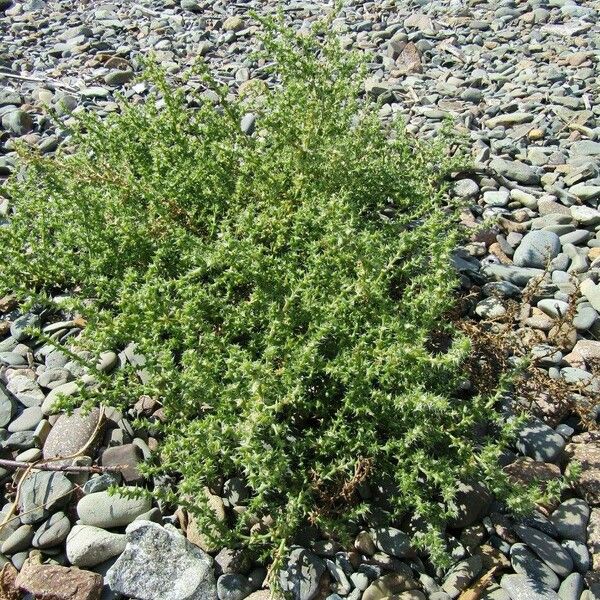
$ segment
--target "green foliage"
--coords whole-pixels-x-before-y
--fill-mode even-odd
[[[445,520],[456,513],[452,503],[457,480],[480,477],[502,496],[507,488],[496,461],[508,434],[493,408],[494,398],[465,398],[457,394],[469,340],[455,332],[445,316],[452,306],[456,277],[448,263],[457,233],[451,209],[444,208],[444,176],[459,165],[447,156],[448,138],[442,134],[432,143],[419,143],[405,134],[402,123],[382,127],[376,105],[361,95],[364,74],[360,57],[342,50],[330,34],[298,36],[266,20],[265,51],[273,62],[280,84],[255,96],[233,99],[200,67],[193,73],[219,94],[216,105],[199,95],[192,110],[182,89],[171,89],[160,70],[150,65],[145,76],[155,83],[156,95],[143,105],[122,104],[121,111],[101,121],[92,115],[82,116],[75,151],[49,159],[26,155],[27,169],[8,186],[13,210],[9,227],[0,229],[0,242],[5,259],[0,268],[1,285],[25,298],[46,299],[58,293],[71,295],[70,306],[89,322],[77,346],[97,352],[133,343],[145,360],[143,383],[133,366],[102,380],[95,401],[128,407],[144,393],[160,400],[166,419],[150,424],[161,442],[156,458],[144,467],[147,475],[176,474],[176,485],[156,488],[155,495],[187,506],[226,544],[243,544],[266,553],[285,546],[309,522],[342,539],[358,522],[398,521],[403,514],[416,513],[425,525],[418,540],[441,563],[444,557],[440,534]],[[232,475],[248,483],[246,508],[228,528],[215,521],[202,490],[217,488]],[[239,122],[247,110],[257,115],[257,132],[250,137],[241,132]],[[434,351],[433,337],[441,334],[451,341],[447,351]],[[249,528],[267,514],[274,520],[271,528]],[[367,484],[375,495],[368,502],[361,495]]]

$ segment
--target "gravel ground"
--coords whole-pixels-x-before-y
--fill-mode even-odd
[[[453,255],[465,289],[476,292],[470,315],[508,327],[550,380],[570,386],[569,405],[557,401],[552,387],[537,396],[532,420],[523,428],[507,468],[517,480],[553,480],[575,459],[583,465],[583,476],[558,506],[546,507],[522,523],[503,515],[484,489],[461,483],[459,515],[447,536],[456,563],[448,572],[434,571],[410,551],[410,536],[397,528],[363,531],[349,550],[323,540],[293,550],[280,581],[296,600],[318,598],[362,600],[398,599],[589,600],[600,597],[600,434],[583,427],[573,408],[585,409],[592,421],[600,421],[598,362],[600,358],[600,142],[598,94],[599,2],[547,0],[365,2],[350,0],[333,24],[348,46],[372,52],[366,91],[382,100],[381,118],[404,114],[410,131],[423,137],[432,137],[449,115],[469,140],[475,164],[474,172],[456,181],[452,193],[471,202],[462,219],[474,231],[472,241]],[[275,1],[206,2],[202,0],[115,2],[31,0],[27,2],[0,1],[0,178],[13,172],[17,139],[48,153],[68,142],[72,115],[87,109],[103,115],[116,110],[115,92],[142,102],[148,85],[132,81],[150,50],[174,78],[202,54],[233,93],[250,81],[265,78],[264,66],[248,57],[257,44],[250,11],[274,11]],[[145,600],[263,600],[265,565],[253,564],[236,550],[209,547],[185,513],[166,514],[148,501],[107,496],[106,490],[117,476],[34,472],[25,477],[13,516],[11,486],[7,485],[1,514],[8,520],[0,532],[0,563],[5,563],[0,598],[40,598],[91,600],[130,597]],[[78,464],[129,465],[122,477],[127,487],[141,482],[136,466],[158,443],[144,432],[134,431],[129,420],[153,407],[138,405],[128,413],[52,414],[57,393],[73,394],[82,368],[51,348],[35,346],[22,330],[35,323],[59,340],[79,332],[78,322],[38,323],[36,314],[19,315],[7,299],[0,300],[0,456],[26,462],[72,455],[98,436],[101,443],[84,449]],[[291,26],[301,30],[332,8],[329,2],[284,2],[283,11]],[[224,515],[243,499],[241,481],[229,480],[213,505]],[[100,367],[106,371],[137,358],[130,347],[119,354],[107,351]],[[543,277],[534,293],[522,293],[526,282]],[[0,223],[10,206],[0,197]],[[563,318],[574,301],[577,307],[569,322]],[[10,484],[12,472],[0,469],[3,481]],[[58,123],[48,118],[48,106],[57,111]],[[510,308],[510,298],[521,304],[517,315]],[[466,596],[462,591],[488,578]]]

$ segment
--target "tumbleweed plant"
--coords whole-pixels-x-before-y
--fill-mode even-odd
[[[274,85],[248,86],[248,93],[234,97],[201,66],[190,74],[216,93],[192,99],[151,64],[145,74],[154,92],[144,103],[121,102],[121,111],[102,120],[90,113],[81,117],[68,149],[50,158],[28,154],[5,191],[10,199],[9,225],[0,229],[0,287],[24,300],[48,307],[59,294],[63,307],[82,316],[87,324],[75,347],[93,352],[134,347],[139,360],[100,380],[93,400],[127,408],[145,394],[161,404],[161,418],[151,418],[150,429],[160,442],[156,455],[144,465],[144,473],[159,483],[152,493],[169,502],[185,506],[195,515],[200,528],[225,545],[236,545],[279,556],[307,527],[344,542],[357,527],[401,522],[403,516],[418,515],[422,528],[414,543],[443,563],[442,528],[455,513],[456,482],[478,478],[500,495],[507,486],[496,461],[509,434],[494,408],[494,398],[458,393],[470,344],[445,318],[453,304],[457,279],[448,261],[456,239],[456,218],[444,199],[444,178],[463,160],[448,156],[449,139],[442,131],[433,141],[419,142],[406,135],[402,121],[382,125],[377,104],[362,93],[365,73],[361,56],[344,50],[335,36],[322,30],[299,36],[275,21],[264,20],[264,51],[273,65]],[[244,509],[219,522],[207,501],[206,490],[219,493],[224,480],[239,477],[247,488]],[[240,121],[249,112],[255,116],[255,132],[242,131]],[[441,350],[431,341],[442,336],[447,342]]]

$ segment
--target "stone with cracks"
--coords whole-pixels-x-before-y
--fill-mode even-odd
[[[291,551],[284,567],[280,572],[280,580],[281,586],[284,592],[289,592],[292,600],[310,600],[315,597],[319,589],[319,581],[326,568],[324,561],[310,551],[300,547],[295,547]]]
[[[212,569],[212,558],[199,548],[191,544],[173,527],[163,527],[153,522],[140,520],[129,525],[126,530],[127,542],[125,550],[107,573],[106,577],[109,586],[115,592],[141,600],[202,600],[215,599],[217,595],[216,585]]]

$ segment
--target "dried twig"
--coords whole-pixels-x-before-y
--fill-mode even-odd
[[[25,81],[49,84],[55,87],[61,87],[73,93],[80,93],[79,91],[72,87],[54,79],[48,78],[41,78],[21,75],[0,70],[0,77]]]
[[[56,462],[73,459],[82,455],[94,442],[100,430],[105,414],[105,410],[102,406],[99,416],[98,421],[94,430],[86,443],[76,452],[69,456],[63,457],[58,457],[45,460],[45,464],[52,462]],[[28,465],[18,482],[14,501],[12,503],[11,507],[0,525],[0,533],[7,523],[10,522],[18,504],[21,491],[22,484],[33,469],[37,468],[36,464],[35,462]]]
[[[514,189],[522,191],[536,197],[544,195],[545,192],[531,188],[523,186],[509,180],[505,177],[490,168],[478,163],[469,168],[459,171],[453,174],[455,180],[462,175],[476,174],[475,173],[490,177],[496,180],[496,182],[508,189]]]
[[[120,472],[124,468],[122,465],[118,466],[106,467],[95,465],[88,466],[80,465],[54,465],[47,463],[36,463],[34,466],[35,470],[46,471],[52,471],[74,473],[92,473],[115,472]],[[4,459],[0,459],[0,467],[11,469],[28,469],[33,464],[20,461]],[[65,460],[62,456],[59,460]]]

